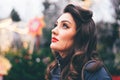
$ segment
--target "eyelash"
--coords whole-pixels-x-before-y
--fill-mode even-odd
[[[54,29],[57,25],[58,24],[54,24]]]
[[[62,27],[66,29],[69,28],[67,24],[63,23]],[[57,25],[58,24],[54,24],[54,29]]]
[[[63,24],[63,28],[69,28],[67,24]]]

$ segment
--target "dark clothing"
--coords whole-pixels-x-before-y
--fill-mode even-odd
[[[56,57],[57,61],[58,62],[56,67],[53,69],[52,69],[50,73],[51,73],[51,80],[60,80],[60,76],[61,70],[63,67],[64,66],[66,65],[62,63],[64,62],[63,59],[59,56],[61,55],[57,55]],[[62,66],[61,67],[61,65],[62,65]]]
[[[84,67],[85,67],[83,70],[83,79],[81,80],[112,80],[111,76],[110,75],[107,71],[105,67],[103,66],[105,65],[98,65],[101,63],[97,63],[95,60],[91,60],[87,62]]]
[[[60,73],[61,71],[59,67],[58,66],[56,67],[52,70],[51,71],[51,80],[60,80]]]
[[[99,71],[91,72],[85,71],[84,74],[84,80],[112,80],[106,71],[104,67],[103,67],[98,70]]]
[[[97,63],[95,60],[90,60],[92,61],[88,61],[84,66],[82,70],[82,74],[81,77],[82,75],[82,80],[112,80],[109,74],[103,65],[101,66],[98,64]],[[64,63],[64,60],[61,60],[61,58],[58,58],[58,65],[52,70],[51,71],[51,80],[60,80],[60,76],[61,70],[60,63]],[[59,62],[60,59],[62,62]]]

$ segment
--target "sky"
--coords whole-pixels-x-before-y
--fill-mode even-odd
[[[42,3],[45,1],[43,0],[0,0],[0,19],[3,19],[9,17],[10,14],[13,8],[19,13],[20,17],[23,21],[27,21],[32,18],[36,16],[43,16],[43,13],[42,13],[44,9],[44,7]],[[110,22],[110,23],[115,21],[114,18],[115,12],[114,14],[114,9],[110,1],[111,0],[91,0],[93,1],[92,4],[91,8],[89,8],[93,11],[94,15],[93,13],[93,18],[95,21],[96,22],[102,21],[106,22]],[[52,2],[52,1],[56,1],[56,2],[59,0],[48,0]]]
[[[27,21],[32,18],[36,16],[43,16],[43,13],[42,13],[44,9],[44,7],[42,3],[44,0],[0,0],[0,19],[3,19],[9,17],[10,14],[13,8],[19,13],[20,17],[23,21]]]
[[[93,3],[91,4],[93,4],[91,8],[91,9],[93,12],[93,19],[97,22],[101,21],[108,22],[112,23],[115,22],[114,15],[115,17],[115,13],[114,8],[111,2],[111,0],[101,0],[103,1],[99,0],[93,0]]]

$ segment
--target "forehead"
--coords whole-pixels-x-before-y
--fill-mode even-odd
[[[74,22],[72,15],[69,13],[64,13],[58,18],[57,22],[60,22],[64,20],[64,21],[68,21],[72,23],[73,22]]]

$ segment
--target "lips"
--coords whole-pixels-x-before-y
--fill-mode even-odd
[[[54,37],[50,40],[53,42],[57,42],[58,40],[58,39]]]

